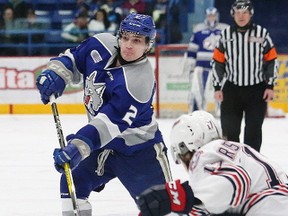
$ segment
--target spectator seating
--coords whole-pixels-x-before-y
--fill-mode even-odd
[[[26,39],[24,40],[11,43],[4,43],[0,44],[0,49],[9,47],[23,50],[22,55],[57,55],[63,51],[67,48],[75,46],[75,44],[65,42],[61,37],[61,33],[64,26],[72,22],[75,16],[75,12],[77,11],[77,5],[76,0],[23,0],[33,7],[35,14],[37,18],[37,22],[43,23],[45,27],[40,29],[22,29],[10,31],[9,32],[16,37],[20,36]],[[159,40],[156,41],[160,44],[165,42],[165,33],[162,29],[158,29],[158,34]],[[0,9],[10,1],[8,0],[0,0]],[[121,5],[122,0],[118,0],[114,2],[116,6]],[[0,34],[5,34],[8,32],[6,30],[0,30]],[[39,38],[38,35],[44,36],[39,40],[35,40],[36,37]],[[151,0],[146,0],[149,2]]]
[[[0,15],[2,19],[2,14],[4,7],[8,2],[8,0],[0,0]]]
[[[61,32],[63,31],[59,30],[52,30],[48,31],[45,35],[45,41],[48,43],[62,43],[63,41],[62,37],[61,36]]]
[[[36,9],[35,12],[35,14],[37,18],[46,19],[50,20],[51,18],[52,12],[54,11],[44,10],[40,10]]]
[[[59,9],[64,10],[75,10],[76,7],[77,9],[77,1],[75,0],[59,0]]]
[[[58,0],[34,0],[34,9],[37,10],[51,11],[57,9],[59,9],[59,4]]]
[[[52,29],[62,29],[63,27],[64,26],[72,22],[74,18],[74,11],[70,10],[54,10],[51,15],[51,23]]]

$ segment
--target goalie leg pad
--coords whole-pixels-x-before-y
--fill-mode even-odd
[[[88,200],[84,199],[77,199],[78,204],[80,213],[81,216],[92,216],[92,207]],[[61,199],[62,203],[62,216],[75,216],[75,214],[73,210],[72,202],[70,198],[63,198]]]
[[[194,71],[192,75],[191,82],[191,88],[190,97],[190,101],[192,101],[191,108],[193,109],[189,111],[199,110],[203,110],[204,97],[204,93],[203,74],[203,67],[196,66]]]

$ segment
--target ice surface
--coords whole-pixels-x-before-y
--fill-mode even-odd
[[[59,146],[55,127],[52,115],[0,115],[0,135],[1,139],[0,144],[0,216],[61,216],[61,206],[59,197],[58,188],[60,174],[55,171],[53,165],[52,153],[54,148]],[[109,183],[101,193],[93,193],[90,198],[93,208],[93,216],[134,216],[138,215],[138,211],[132,199],[117,179]],[[281,119],[265,119],[263,126],[263,143],[261,152],[275,161],[283,167],[286,172],[288,172],[288,118]],[[65,136],[76,131],[86,123],[86,115],[60,115],[60,118],[63,130]],[[167,144],[169,144],[169,133],[174,119],[159,119],[159,125]],[[170,155],[173,178],[187,179],[184,169],[181,165],[175,165]]]

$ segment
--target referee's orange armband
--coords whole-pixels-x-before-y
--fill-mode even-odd
[[[223,53],[217,48],[215,48],[214,51],[213,55],[213,59],[217,61],[217,62],[224,63],[225,63],[225,58],[224,53]]]
[[[275,47],[273,47],[273,48],[269,50],[265,55],[264,53],[264,60],[267,62],[273,60],[277,58],[277,53]]]

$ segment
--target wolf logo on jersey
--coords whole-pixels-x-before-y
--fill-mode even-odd
[[[203,47],[204,49],[213,51],[220,38],[220,36],[213,33],[211,33],[208,37],[204,39],[203,43]]]
[[[86,78],[86,80],[84,92],[84,103],[86,108],[91,115],[95,116],[95,114],[99,109],[102,106],[103,102],[102,96],[105,89],[106,88],[105,83],[94,83],[96,75],[97,75],[97,71],[94,71],[94,72],[90,74],[90,76]]]
[[[62,203],[62,215],[75,215],[76,210],[82,216],[92,216],[92,206],[89,202],[88,198],[93,191],[100,192],[109,181],[115,178],[119,179],[135,201],[140,193],[153,185],[161,184],[171,180],[171,176],[167,154],[167,148],[164,143],[162,135],[155,118],[152,104],[156,86],[153,68],[147,57],[155,39],[156,33],[155,25],[152,17],[142,14],[130,13],[120,24],[118,36],[108,33],[101,33],[93,35],[77,46],[66,50],[57,57],[51,59],[46,70],[37,78],[36,84],[40,92],[43,103],[47,105],[52,94],[60,97],[68,82],[74,82],[79,77],[84,80],[84,103],[89,121],[75,133],[67,136],[67,145],[62,149],[56,148],[53,154],[56,170],[62,172],[62,163],[69,163],[73,176],[77,193],[76,205],[71,205],[70,180],[68,182],[64,173],[60,181],[60,188]],[[54,69],[53,64],[59,66]]]

